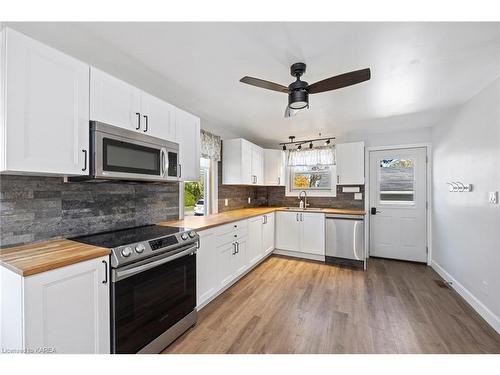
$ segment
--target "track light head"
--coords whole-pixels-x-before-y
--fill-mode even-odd
[[[330,143],[331,142],[329,138],[327,141],[326,139],[325,146],[328,146]]]
[[[310,142],[309,147],[311,150],[313,147],[313,142]]]
[[[302,146],[300,143],[297,148],[299,150],[301,150]]]
[[[286,149],[286,145],[283,145],[282,150],[285,151],[286,151],[287,147]]]

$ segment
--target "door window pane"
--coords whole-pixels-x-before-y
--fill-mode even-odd
[[[388,158],[380,160],[379,179],[380,204],[414,204],[415,200],[415,167],[413,159]]]

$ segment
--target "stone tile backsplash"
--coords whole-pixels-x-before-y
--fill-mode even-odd
[[[218,179],[218,208],[220,212],[242,208],[265,206],[298,206],[299,204],[297,197],[289,197],[285,196],[285,187],[281,186],[271,186],[267,187],[263,186],[222,185],[222,163],[219,161]],[[354,193],[346,193],[342,192],[342,186],[337,186],[337,197],[308,197],[308,202],[311,207],[330,207],[339,208],[364,209],[364,199],[360,200],[354,200]],[[360,185],[360,191],[364,196],[364,186]],[[228,206],[225,206],[225,199],[228,199]],[[251,204],[247,203],[250,196]]]
[[[55,238],[68,237],[149,224],[178,218],[179,206],[179,192],[178,183],[167,183],[161,184],[122,182],[78,182],[64,183],[62,178],[1,175],[0,180],[0,246],[4,247],[40,241]]]

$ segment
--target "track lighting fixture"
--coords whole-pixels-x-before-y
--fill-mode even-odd
[[[312,142],[324,141],[324,146],[328,146],[332,143],[330,142],[336,138],[334,137],[325,138],[307,139],[296,141],[295,140],[295,136],[290,136],[288,137],[290,141],[288,142],[279,143],[282,147],[283,151],[287,151],[287,146],[293,147],[291,146],[297,146],[297,150],[301,150],[303,144],[309,144],[309,149],[313,149],[314,147],[314,143]],[[321,133],[319,135],[321,138]]]

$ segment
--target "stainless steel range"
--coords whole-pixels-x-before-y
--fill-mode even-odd
[[[196,303],[196,252],[199,246],[199,235],[194,231],[184,228],[151,225],[73,238],[73,240],[102,247],[110,248],[112,252],[111,257],[111,353],[159,353],[179,336],[196,323],[197,318]]]

